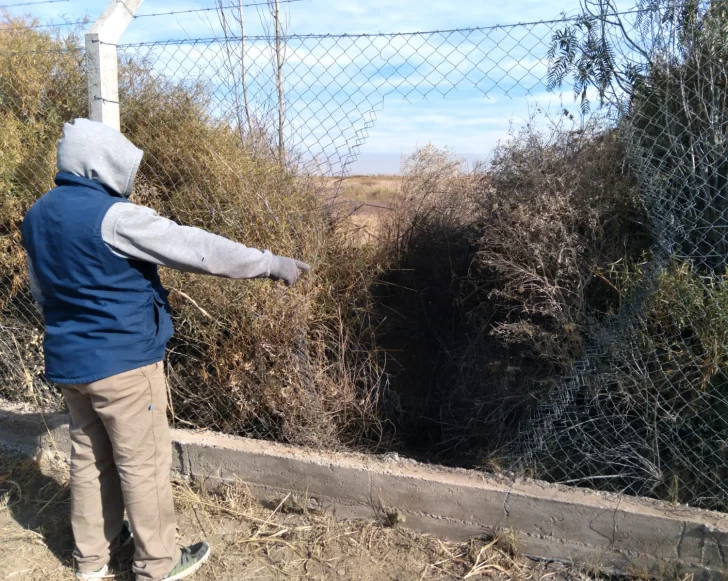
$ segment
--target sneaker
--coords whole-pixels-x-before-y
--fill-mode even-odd
[[[76,578],[82,580],[97,580],[106,579],[114,576],[109,574],[109,568],[107,564],[101,569],[94,572],[86,572],[86,573],[79,571],[76,572]]]
[[[165,581],[177,581],[187,578],[196,572],[209,558],[211,553],[209,544],[206,542],[200,542],[188,547],[182,548],[181,556],[179,562],[167,576],[162,579]]]
[[[133,534],[130,525],[128,521],[124,521],[121,531],[118,536],[118,547],[116,552],[118,552],[130,545],[133,541]],[[110,578],[114,576],[109,574],[109,568],[106,564],[102,569],[92,572],[86,572],[76,571],[76,579],[87,580],[96,580]]]

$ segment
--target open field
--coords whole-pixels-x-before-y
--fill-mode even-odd
[[[337,204],[342,214],[348,216],[356,239],[364,243],[374,241],[379,233],[379,227],[382,216],[388,213],[400,194],[403,177],[394,175],[353,175],[342,180],[338,192]]]
[[[344,179],[342,182],[343,190],[342,194],[343,198],[367,203],[388,205],[394,201],[399,193],[402,180],[401,176],[393,175],[354,175]]]

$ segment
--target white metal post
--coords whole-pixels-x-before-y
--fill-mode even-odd
[[[87,61],[88,94],[89,104],[89,118],[120,130],[119,96],[118,87],[118,66],[116,46],[143,0],[112,0],[104,12],[85,34],[85,45]]]

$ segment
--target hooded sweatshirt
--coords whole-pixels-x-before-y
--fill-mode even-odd
[[[157,266],[162,265],[184,271],[234,278],[268,277],[277,257],[196,228],[181,226],[149,209],[128,201],[143,153],[117,131],[100,123],[78,118],[73,124],[65,124],[58,148],[56,187],[37,201],[28,212],[22,226],[23,243],[27,253],[31,290],[40,306],[46,325],[44,350],[47,378],[59,384],[79,384],[98,380],[163,360],[167,342],[173,333],[167,294],[158,277]]]

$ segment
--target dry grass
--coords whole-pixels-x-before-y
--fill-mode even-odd
[[[396,200],[401,191],[402,183],[402,177],[395,175],[353,175],[342,180],[342,195],[344,199],[374,204],[383,204],[387,206]]]
[[[225,486],[212,491],[184,482],[175,482],[180,543],[189,543],[204,538],[213,546],[213,559],[194,579],[207,580],[271,579],[352,579],[378,581],[445,579],[508,579],[516,581],[546,581],[589,580],[591,576],[557,565],[536,564],[513,553],[513,542],[505,538],[454,543],[433,537],[418,535],[391,524],[391,520],[337,522],[308,499],[291,496],[276,499],[266,506],[255,500],[243,484]],[[66,466],[50,459],[21,461],[0,455],[0,537],[5,553],[0,563],[0,578],[57,581],[73,579],[72,540],[68,521],[69,507]],[[117,580],[130,580],[128,556],[113,564]]]

